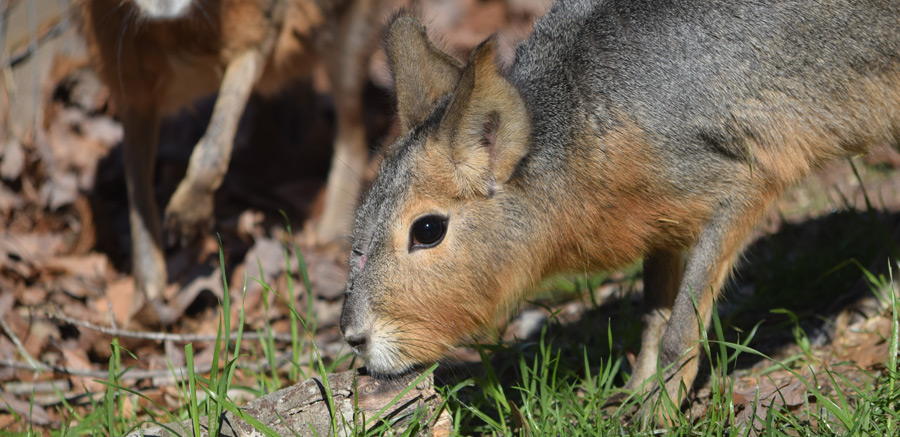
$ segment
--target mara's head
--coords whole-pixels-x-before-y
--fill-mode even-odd
[[[398,115],[403,133],[388,149],[379,174],[357,214],[350,261],[351,267],[341,321],[341,331],[355,352],[367,360],[367,368],[375,374],[388,375],[439,360],[448,350],[493,321],[518,299],[520,290],[532,282],[533,256],[525,242],[535,238],[532,205],[523,200],[523,162],[530,148],[530,119],[520,94],[495,66],[493,41],[489,40],[476,48],[466,66],[435,47],[427,38],[424,27],[411,17],[401,16],[393,21],[388,33],[387,47],[398,99]]]

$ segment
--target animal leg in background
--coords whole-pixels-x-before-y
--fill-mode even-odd
[[[365,22],[372,19],[377,1],[365,0],[355,2],[350,10],[341,19],[335,42],[327,57],[329,75],[336,112],[336,129],[333,155],[325,194],[324,209],[316,226],[316,240],[321,243],[337,241],[349,233],[359,195],[362,175],[369,158],[364,122],[362,95],[367,76],[366,72],[369,58],[370,46],[376,38],[373,31],[376,27]]]
[[[214,194],[221,184],[228,167],[238,124],[253,88],[263,69],[264,63],[262,55],[257,50],[249,50],[233,60],[227,67],[214,107],[212,117],[205,133],[192,152],[186,176],[180,183],[166,207],[165,217],[167,228],[167,243],[172,246],[180,241],[183,246],[200,232],[209,228],[213,221]]]
[[[136,286],[141,292],[137,293],[138,298],[132,303],[131,314],[141,310],[148,301],[155,305],[161,301],[166,282],[167,275],[161,241],[161,230],[157,206],[154,198],[153,181],[159,126],[159,115],[156,108],[148,105],[122,107],[121,114],[125,135],[123,143],[124,166],[129,207],[129,215],[132,244],[132,258]],[[161,313],[155,317],[164,318]]]

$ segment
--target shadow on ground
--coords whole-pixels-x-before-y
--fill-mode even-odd
[[[797,343],[794,327],[799,325],[808,337],[814,349],[837,341],[834,321],[843,311],[852,310],[863,300],[873,295],[863,270],[888,277],[888,257],[900,260],[900,212],[841,210],[829,214],[800,221],[782,223],[776,232],[756,238],[745,251],[745,257],[719,302],[717,309],[727,341],[740,342],[756,327],[755,335],[748,346],[772,357],[783,357],[783,352]],[[540,300],[535,303],[556,313],[545,326],[544,342],[550,342],[554,354],[560,354],[558,377],[584,378],[585,358],[590,364],[593,377],[599,372],[601,365],[624,356],[622,370],[614,382],[621,387],[631,370],[627,363],[640,351],[640,300],[642,288],[639,271],[622,279],[607,282],[598,289],[611,286],[617,289],[609,298],[595,304],[586,292],[566,304],[556,306],[552,300]],[[493,370],[505,386],[521,383],[520,356],[529,366],[538,355],[542,330],[539,326],[530,330],[530,335],[515,341],[487,346]],[[448,366],[439,371],[438,381],[447,386],[469,377],[484,377],[485,369],[476,357],[467,363]],[[729,374],[736,375],[760,363],[761,357],[745,353],[729,366]],[[710,375],[709,360],[704,356],[695,386],[696,391],[707,383]],[[515,389],[506,395],[519,395]]]

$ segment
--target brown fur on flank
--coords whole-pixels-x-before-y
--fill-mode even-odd
[[[333,241],[348,231],[359,185],[359,177],[368,158],[362,115],[361,91],[366,79],[367,60],[378,33],[382,0],[194,0],[181,12],[170,12],[170,16],[157,16],[141,6],[146,4],[163,9],[181,0],[81,0],[82,22],[92,58],[101,77],[111,91],[125,130],[124,155],[130,210],[134,271],[138,288],[153,303],[161,321],[168,322],[164,306],[158,304],[167,279],[162,249],[162,228],[151,189],[160,117],[202,96],[218,92],[211,122],[191,156],[188,172],[166,207],[165,217],[170,243],[180,239],[184,242],[211,225],[214,193],[221,183],[228,165],[237,124],[251,92],[274,93],[287,83],[309,74],[318,61],[323,61],[329,74],[337,118],[335,150],[325,201],[325,208],[315,232],[320,243]]]
[[[393,20],[387,47],[398,92],[398,109],[407,129],[388,150],[379,175],[357,214],[341,328],[346,340],[376,374],[396,374],[436,360],[517,303],[542,278],[561,271],[614,269],[644,258],[645,296],[643,345],[627,388],[647,392],[651,401],[664,392],[677,400],[696,378],[700,326],[708,326],[712,308],[748,234],[779,193],[831,158],[859,153],[873,145],[900,140],[900,5],[890,0],[703,1],[695,0],[559,0],[519,50],[508,72],[498,71],[490,39],[476,49],[462,68],[429,42],[423,26],[405,15]],[[656,386],[656,370],[670,366],[663,386]]]

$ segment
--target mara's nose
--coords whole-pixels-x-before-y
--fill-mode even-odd
[[[346,341],[353,349],[358,354],[364,354],[369,340],[368,331],[361,326],[350,306],[345,302],[342,314],[340,320],[340,331]]]
[[[357,354],[364,354],[366,350],[368,343],[368,333],[360,331],[354,331],[344,331],[344,337],[345,341],[350,345]]]
[[[357,294],[348,294],[343,305],[339,324],[341,333],[348,344],[353,348],[354,352],[360,355],[364,355],[370,339],[369,329],[362,316],[364,308]]]

